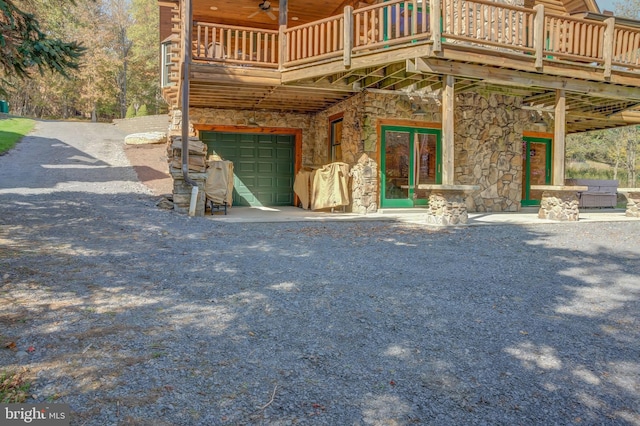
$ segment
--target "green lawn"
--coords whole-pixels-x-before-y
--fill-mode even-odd
[[[34,120],[23,118],[10,118],[6,119],[0,119],[0,154],[2,154],[14,147],[18,141],[32,130],[35,124]]]

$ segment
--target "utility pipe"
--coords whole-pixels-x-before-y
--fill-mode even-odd
[[[191,0],[185,0],[185,17],[184,22],[185,24],[183,57],[182,66],[182,97],[181,101],[182,115],[181,127],[182,133],[182,168],[183,178],[186,183],[192,186],[192,192],[189,213],[190,217],[195,215],[195,207],[198,194],[198,190],[197,183],[190,178],[188,165],[189,155],[189,78],[191,55],[192,21],[192,7]]]

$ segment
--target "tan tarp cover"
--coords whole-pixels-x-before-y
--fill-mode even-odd
[[[222,205],[226,202],[227,206],[232,206],[233,186],[233,162],[220,160],[218,161],[208,161],[207,177],[205,183],[205,194],[208,200],[212,200],[214,204]]]
[[[312,180],[311,195],[311,209],[316,210],[337,207],[349,204],[349,192],[348,188],[349,180],[349,165],[341,162],[335,162],[324,166],[314,172]]]
[[[313,170],[309,168],[302,168],[296,175],[293,188],[295,193],[299,197],[302,208],[306,210],[310,209],[311,201],[311,185],[313,173]]]

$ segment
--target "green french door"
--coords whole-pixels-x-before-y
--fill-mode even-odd
[[[551,139],[545,138],[523,137],[523,161],[524,177],[522,199],[522,206],[536,206],[540,204],[542,194],[541,191],[535,191],[531,190],[531,185],[548,185],[551,181]]]
[[[431,129],[394,126],[383,126],[381,138],[381,207],[413,207],[417,205],[426,205],[428,201],[424,190],[420,190],[416,185],[423,184],[435,184],[441,182],[441,131],[437,129]]]

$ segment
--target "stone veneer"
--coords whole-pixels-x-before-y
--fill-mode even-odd
[[[302,129],[302,166],[319,167],[329,162],[329,117],[343,112],[342,160],[354,168],[363,154],[367,154],[367,166],[376,173],[373,189],[371,181],[352,189],[353,211],[364,213],[378,208],[380,171],[377,162],[380,157],[379,129],[381,123],[385,124],[438,126],[442,122],[441,105],[438,91],[417,98],[374,90],[366,90],[317,114],[299,114],[278,112],[204,108],[194,108],[190,110],[190,124],[205,124],[250,127],[254,120],[262,127]],[[531,113],[521,109],[522,99],[500,94],[482,94],[469,92],[456,95],[455,122],[455,134],[454,185],[476,185],[481,188],[465,197],[468,211],[518,211],[520,207],[523,179],[522,139],[524,129],[542,130],[534,124]],[[180,118],[178,110],[174,117],[173,132],[178,131]],[[418,193],[420,198],[429,198],[430,192],[426,190]]]
[[[577,192],[573,191],[554,191],[548,190],[543,192],[541,203],[538,215],[539,219],[544,219],[562,221],[579,221],[579,201]]]
[[[625,216],[632,217],[640,218],[640,188],[619,188],[617,191],[621,193],[626,197],[627,201]]]
[[[466,224],[468,221],[468,214],[465,200],[466,196],[463,191],[447,191],[447,193],[435,190],[430,193],[426,218],[428,224],[439,225],[453,225]]]
[[[362,154],[356,165],[353,166],[350,171],[352,192],[351,207],[351,212],[362,214],[373,213],[377,211],[378,204],[377,189],[378,170],[377,163],[370,158],[367,154]]]
[[[478,185],[481,189],[467,197],[467,206],[470,211],[507,211],[514,212],[519,210],[522,193],[523,170],[522,147],[523,124],[529,116],[520,109],[522,99],[495,94],[484,96],[478,94],[468,93],[457,96],[455,114],[455,155],[454,166],[456,183]]]

